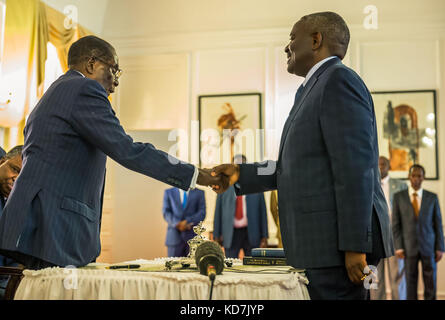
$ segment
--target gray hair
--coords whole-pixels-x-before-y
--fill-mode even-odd
[[[311,14],[302,17],[301,20],[311,33],[320,32],[323,37],[323,41],[327,46],[331,54],[338,56],[342,60],[346,54],[350,39],[350,34],[348,26],[342,17],[336,13],[332,12],[319,12]]]
[[[7,153],[6,154],[1,160],[2,160],[6,161],[16,157],[17,156],[22,155],[23,147],[23,145],[18,145],[13,148]]]

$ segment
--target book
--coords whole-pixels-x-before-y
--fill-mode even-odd
[[[279,257],[284,258],[285,256],[284,249],[280,248],[253,248],[251,251],[251,256],[254,257]]]
[[[243,259],[243,265],[250,265],[269,266],[288,266],[286,258],[266,257],[253,257],[245,256]]]

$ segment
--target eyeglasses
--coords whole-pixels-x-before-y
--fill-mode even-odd
[[[100,58],[93,56],[92,58],[97,60],[103,63],[109,67],[110,68],[113,75],[115,79],[116,80],[117,80],[122,76],[123,70],[120,69],[115,66],[114,66]]]

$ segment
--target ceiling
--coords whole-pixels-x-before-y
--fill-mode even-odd
[[[422,24],[445,25],[445,0],[335,0],[230,0],[93,0],[42,0],[46,3],[62,12],[67,5],[75,5],[78,9],[79,23],[99,35],[108,38],[143,37],[155,35],[197,32],[242,30],[249,29],[290,28],[302,16],[309,13],[320,11],[334,11],[342,15],[349,25],[361,26],[365,17],[364,8],[371,3],[378,9],[378,20],[380,24]]]

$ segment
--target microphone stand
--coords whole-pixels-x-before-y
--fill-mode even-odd
[[[209,296],[209,300],[212,300],[212,296],[214,283],[216,276],[216,271],[214,266],[213,265],[209,265],[207,269],[207,273],[209,277],[211,284]]]

